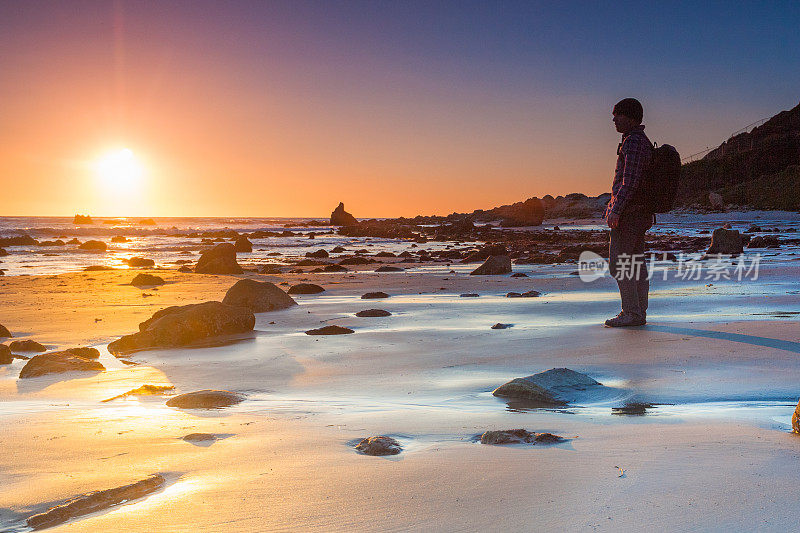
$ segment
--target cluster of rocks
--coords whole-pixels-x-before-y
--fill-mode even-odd
[[[487,431],[480,435],[480,443],[491,445],[522,444],[553,444],[565,442],[567,439],[549,432],[537,433],[522,429],[512,429],[510,430],[499,430]]]

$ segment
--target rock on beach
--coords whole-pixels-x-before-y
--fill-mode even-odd
[[[511,260],[509,256],[505,255],[500,256],[489,256],[483,264],[470,273],[472,275],[500,275],[507,274],[512,272]]]
[[[136,287],[156,286],[165,284],[164,279],[159,276],[144,273],[140,273],[135,276],[130,283],[132,285]]]
[[[333,335],[350,334],[354,333],[354,330],[336,325],[330,325],[319,328],[305,331],[306,335]]]
[[[20,340],[18,341],[12,341],[9,346],[12,352],[16,353],[19,352],[44,352],[48,349],[41,344],[35,341],[31,340]]]
[[[115,355],[127,354],[135,351],[161,347],[173,347],[186,345],[215,336],[243,333],[253,330],[255,318],[252,312],[246,308],[227,305],[220,302],[211,301],[203,303],[169,307],[154,313],[152,317],[139,325],[139,332],[124,336],[108,345],[109,351]]]
[[[104,366],[96,360],[99,356],[99,352],[93,348],[79,348],[47,353],[32,357],[22,368],[19,375],[20,379],[37,377],[49,374],[79,371],[101,372],[105,370]]]
[[[402,450],[401,444],[393,438],[386,436],[372,436],[362,439],[355,447],[357,450],[366,455],[378,456],[395,455],[399,454]]]
[[[567,405],[577,391],[584,391],[590,388],[603,386],[598,382],[585,374],[579,373],[566,368],[555,368],[544,372],[521,378],[516,378],[502,385],[493,392],[493,396],[526,400],[551,405]]]
[[[307,283],[300,283],[290,287],[287,292],[291,295],[294,294],[315,294],[320,293],[325,291],[325,289],[319,285]]]
[[[249,279],[243,279],[238,281],[227,291],[222,303],[227,305],[243,307],[248,309],[254,313],[266,312],[285,309],[298,304],[288,294],[271,282],[260,282]]]
[[[223,390],[201,390],[175,396],[166,402],[166,406],[187,409],[215,409],[222,408],[237,404],[244,400],[244,396],[240,394]]]
[[[199,259],[194,269],[195,273],[214,274],[240,274],[244,272],[236,260],[236,249],[233,244],[227,243],[220,243],[203,253]]]

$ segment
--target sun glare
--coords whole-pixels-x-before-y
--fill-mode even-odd
[[[106,153],[97,160],[94,167],[98,179],[106,186],[119,192],[130,190],[140,181],[143,173],[143,169],[140,163],[132,151],[128,148],[124,148]]]

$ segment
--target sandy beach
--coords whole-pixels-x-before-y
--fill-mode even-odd
[[[84,493],[116,487],[160,473],[167,479],[163,489],[142,499],[70,520],[52,531],[369,531],[579,530],[636,531],[792,529],[798,517],[795,509],[800,450],[789,420],[797,400],[800,344],[796,264],[788,257],[763,265],[758,282],[653,281],[649,325],[627,330],[602,328],[602,320],[616,312],[619,296],[610,277],[586,284],[573,274],[576,265],[517,265],[529,278],[468,275],[475,265],[405,264],[407,272],[375,273],[373,264],[338,273],[207,275],[158,269],[138,271],[162,276],[167,284],[142,290],[128,284],[134,272],[122,270],[2,278],[3,321],[17,340],[31,337],[53,350],[79,346],[97,346],[106,371],[16,379],[24,359],[0,367],[0,400],[3,404],[0,465],[0,526],[6,531],[26,531],[25,518]],[[297,307],[256,314],[255,330],[209,346],[141,351],[117,360],[104,347],[164,307],[221,299],[241,277],[272,282],[285,289],[301,281],[324,286],[323,294],[296,295]],[[553,409],[538,409],[492,396],[491,391],[508,380],[562,366],[587,374],[608,387],[612,394]],[[246,395],[242,404],[218,410],[174,409],[163,403],[172,395],[201,389],[225,389]],[[489,446],[475,441],[484,431],[517,428],[554,433],[568,440],[549,446]],[[404,446],[399,456],[371,457],[355,452],[353,444],[370,435],[390,435]],[[105,400],[145,384],[175,386],[167,394]],[[644,416],[612,415],[612,409],[634,400],[653,404]],[[333,324],[354,329],[352,335],[308,336],[304,330]],[[389,317],[359,319],[354,313],[369,308],[387,309]],[[218,440],[191,444],[181,438],[190,433],[213,433]],[[538,298],[506,298],[506,292],[540,291]],[[363,301],[362,293],[385,291],[389,298]],[[507,330],[492,330],[494,323],[512,324]]]

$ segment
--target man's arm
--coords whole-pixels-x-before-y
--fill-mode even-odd
[[[614,214],[621,216],[627,203],[630,199],[636,189],[640,186],[646,160],[646,151],[649,147],[642,136],[638,135],[630,135],[621,148],[621,152],[624,158],[624,163],[622,171],[622,184],[616,195],[612,199],[608,207],[608,215]]]

